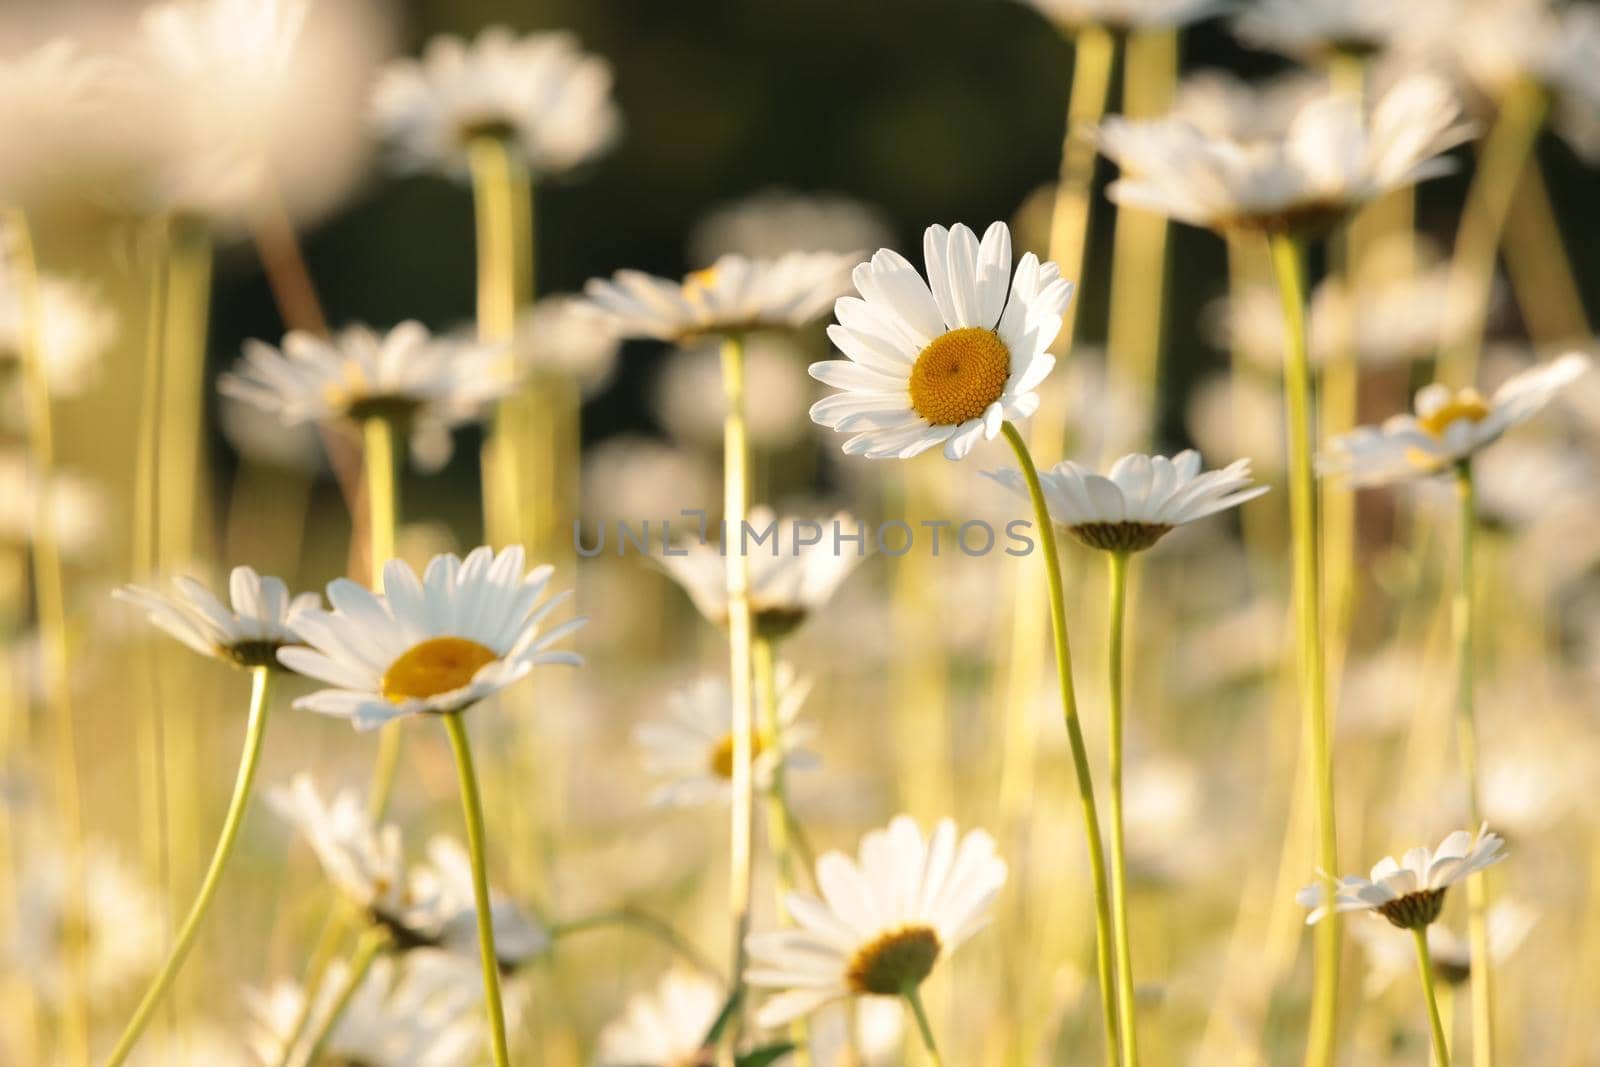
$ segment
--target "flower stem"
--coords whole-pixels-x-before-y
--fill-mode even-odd
[[[300,1004],[283,1037],[282,1053],[274,1067],[290,1067],[295,1049],[308,1022],[327,972],[333,962],[350,917],[337,907],[328,913],[317,941],[312,950],[301,987],[303,995]]]
[[[752,625],[748,595],[748,566],[743,550],[743,530],[748,510],[748,446],[745,407],[745,348],[743,335],[729,334],[723,342],[721,358],[725,408],[724,435],[724,503],[722,547],[726,560],[733,749],[729,905],[733,936],[731,982],[735,991],[742,987],[745,952],[744,944],[750,920],[753,789]]]
[[[1138,1067],[1136,1008],[1128,910],[1123,801],[1124,723],[1124,630],[1129,554],[1126,550],[1109,552],[1108,689],[1111,874],[1110,879],[1122,1039],[1122,1062],[1125,1067]]]
[[[1098,154],[1090,130],[1104,113],[1112,81],[1117,45],[1116,36],[1103,27],[1087,24],[1073,31],[1074,56],[1058,181],[1052,209],[1048,249],[1049,258],[1060,266],[1064,277],[1075,278],[1081,276],[1087,242],[1094,171]],[[1078,302],[1073,301],[1065,311],[1055,350],[1066,353],[1072,345]]]
[[[488,1015],[495,1067],[509,1067],[510,1062],[499,979],[499,961],[495,946],[491,904],[486,871],[486,839],[482,806],[466,726],[461,711],[446,713],[443,717],[458,773],[472,872],[475,908],[486,1006]]]
[[[1313,459],[1313,401],[1304,315],[1304,280],[1300,246],[1294,237],[1279,232],[1268,239],[1284,317],[1286,342],[1284,384],[1288,426],[1290,511],[1297,636],[1298,675],[1317,824],[1317,864],[1324,873],[1338,870],[1332,758],[1326,701],[1321,549],[1318,536],[1317,497]],[[1316,957],[1306,1064],[1310,1067],[1331,1067],[1338,1037],[1336,1024],[1342,928],[1337,914],[1316,925]]]
[[[398,450],[396,445],[397,425],[391,417],[379,415],[367,418],[362,425],[364,449],[364,471],[366,485],[369,581],[373,592],[382,592],[384,565],[395,556],[399,510]],[[367,810],[374,822],[381,821],[392,793],[401,755],[403,740],[402,725],[397,722],[382,727],[379,732],[378,752],[369,786]]]
[[[1414,938],[1422,986],[1428,1009],[1436,1067],[1449,1067],[1450,1057],[1445,1030],[1439,1008],[1435,979],[1427,937],[1427,927],[1417,927],[1410,930]]]
[[[1473,670],[1472,666],[1475,640],[1474,583],[1474,550],[1477,521],[1475,483],[1470,459],[1458,464],[1456,486],[1460,512],[1459,572],[1453,607],[1453,618],[1458,676],[1457,687],[1457,735],[1463,774],[1466,780],[1471,820],[1475,826],[1482,822]],[[1491,1067],[1494,1061],[1495,1031],[1492,969],[1488,930],[1488,894],[1485,871],[1468,876],[1468,932],[1471,974],[1472,1049],[1474,1067]]]
[[[350,963],[346,979],[329,1008],[327,1016],[322,1021],[312,1038],[303,1061],[306,1067],[315,1067],[336,1026],[380,954],[388,946],[390,938],[382,929],[373,929],[368,931],[358,944]],[[297,1035],[290,1035],[285,1046],[285,1063],[289,1058]],[[309,1006],[315,994],[311,989],[303,990],[304,1003]],[[310,1014],[307,1006],[305,1013]]]
[[[1091,773],[1078,714],[1073,682],[1063,583],[1052,521],[1032,457],[1018,429],[1008,420],[1002,430],[1012,447],[1028,485],[1045,558],[1057,673],[1064,720],[1071,748],[1081,804],[1096,910],[1096,957],[1106,1039],[1105,1044],[1106,1062],[1114,1067],[1120,1059],[1121,1038],[1112,952],[1112,928],[1105,860]]]
[[[232,797],[210,863],[194,900],[163,966],[146,993],[106,1062],[106,1067],[116,1067],[125,1062],[178,975],[212,903],[237,840],[253,787],[266,728],[274,675],[271,668],[257,667],[252,669],[252,688],[244,744]]]
[[[904,995],[912,1011],[918,1026],[927,1055],[933,1067],[943,1067],[943,1061],[938,1050],[935,1038],[920,993],[920,987],[915,984],[907,984]]]

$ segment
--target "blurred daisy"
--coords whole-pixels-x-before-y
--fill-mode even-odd
[[[38,284],[40,347],[50,391],[55,396],[75,396],[86,390],[97,378],[101,359],[117,338],[118,317],[93,288],[76,280],[47,276],[41,277]],[[21,297],[5,257],[0,257],[0,364],[9,374],[20,375],[23,349],[24,312]]]
[[[1415,956],[1404,940],[1384,935],[1382,928],[1374,924],[1361,923],[1352,928],[1368,960],[1366,992],[1370,998],[1379,995],[1395,982],[1415,972]],[[1490,907],[1487,917],[1490,953],[1494,962],[1503,962],[1519,948],[1537,922],[1538,914],[1534,909],[1513,900],[1503,900]],[[1471,958],[1468,940],[1455,934],[1444,923],[1434,923],[1427,928],[1428,946],[1437,977],[1452,985],[1464,985],[1470,978]]]
[[[1222,139],[1250,142],[1282,138],[1299,110],[1307,103],[1326,94],[1328,86],[1327,78],[1311,71],[1297,70],[1259,82],[1246,81],[1230,71],[1207,68],[1184,77],[1178,86],[1169,118],[1187,121],[1205,134]]]
[[[454,838],[438,836],[429,841],[427,851],[428,863],[412,871],[411,890],[414,897],[429,901],[429,908],[440,917],[438,946],[465,959],[476,960],[479,952],[470,860],[465,848]],[[549,931],[525,912],[509,896],[491,890],[491,913],[498,961],[503,971],[514,972],[546,952],[553,943]]]
[[[585,399],[597,394],[609,384],[614,374],[621,343],[610,319],[580,297],[566,294],[543,297],[519,315],[516,332],[516,358],[521,369],[530,375],[553,374],[571,379]]]
[[[797,443],[809,425],[806,413],[814,386],[804,370],[805,361],[793,336],[765,333],[747,339],[745,364],[747,433],[753,446],[780,449]],[[664,427],[679,440],[720,449],[723,431],[724,407],[722,402],[721,357],[716,345],[701,345],[674,351],[657,377],[654,390],[657,409]]]
[[[1179,26],[1208,17],[1224,9],[1221,0],[1024,0],[1058,25],[1070,30],[1085,25],[1096,25],[1118,30],[1126,30],[1145,27]]]
[[[988,922],[988,908],[1006,880],[1006,864],[995,855],[994,841],[983,831],[971,831],[958,841],[955,823],[943,819],[928,839],[910,816],[900,815],[886,828],[863,837],[857,862],[835,851],[818,860],[816,878],[822,897],[790,892],[785,901],[796,928],[753,934],[746,940],[751,963],[745,979],[752,985],[785,990],[767,1000],[758,1015],[759,1025],[776,1028],[832,1002],[857,995],[908,996],[927,978],[940,958],[951,953]]]
[[[667,779],[651,794],[652,805],[685,807],[727,802],[731,796],[734,748],[732,699],[726,677],[708,676],[667,694],[663,716],[639,723],[633,735],[642,753],[645,770],[654,777]],[[777,665],[778,733],[776,748],[766,747],[759,736],[752,737],[754,782],[758,790],[769,790],[778,769],[815,766],[817,756],[802,748],[815,734],[798,719],[811,687],[810,680],[797,678],[790,664]]]
[[[75,988],[69,976],[68,945],[81,945],[87,957],[88,995],[103,1002],[123,994],[129,985],[150,975],[163,958],[163,906],[160,894],[115,852],[90,842],[83,853],[83,894],[69,892],[70,862],[56,840],[37,839],[25,852],[28,862],[20,866],[12,927],[4,930],[0,953],[9,969],[26,976],[31,989],[54,1005]],[[75,895],[83,912],[72,906]]]
[[[1257,0],[1236,18],[1233,29],[1247,43],[1298,57],[1317,59],[1332,54],[1365,57],[1383,50],[1415,17],[1407,5],[1394,4],[1388,0]]]
[[[890,227],[880,211],[860,201],[841,196],[821,194],[799,194],[773,188],[715,210],[696,225],[690,239],[690,252],[697,262],[711,262],[721,256],[731,254],[757,259],[775,259],[792,252],[858,253],[887,244],[891,238]]]
[[[796,630],[812,613],[824,606],[865,555],[858,545],[847,551],[834,538],[836,530],[853,537],[860,525],[850,514],[841,511],[826,519],[810,520],[787,516],[779,519],[770,508],[759,506],[750,510],[742,546],[748,562],[748,594],[755,633],[768,638],[782,637]],[[706,541],[686,541],[658,559],[661,566],[686,591],[701,614],[714,625],[727,626],[726,559],[720,548]]]
[[[1486,825],[1480,828],[1476,837],[1466,831],[1456,831],[1447,836],[1434,851],[1422,846],[1408,851],[1399,861],[1387,856],[1371,869],[1370,877],[1348,876],[1339,879],[1331,905],[1327,899],[1326,886],[1320,882],[1303,888],[1296,898],[1302,905],[1313,909],[1306,922],[1312,925],[1334,912],[1369,911],[1381,916],[1400,929],[1421,929],[1435,922],[1442,909],[1447,888],[1504,858],[1503,839],[1488,830]]]
[[[595,306],[609,314],[622,336],[682,342],[708,335],[800,327],[822,315],[829,303],[847,288],[848,272],[858,257],[828,252],[793,252],[770,260],[728,255],[718,258],[711,267],[690,274],[680,282],[632,270],[617,271],[612,279],[589,279],[584,291]]]
[[[488,547],[475,548],[464,561],[450,553],[432,558],[421,580],[405,562],[391,559],[384,568],[381,596],[346,578],[330,583],[326,592],[334,611],[310,610],[296,624],[308,647],[283,649],[278,658],[293,670],[335,686],[296,700],[295,707],[349,719],[358,730],[368,730],[403,716],[461,711],[523,678],[538,664],[581,664],[575,653],[549,650],[551,645],[582,625],[583,618],[571,620],[542,635],[539,623],[568,596],[564,593],[540,603],[554,568],[546,564],[524,574],[524,549],[516,545],[496,553]]]
[[[201,582],[184,576],[176,579],[176,593],[172,595],[130,584],[112,593],[116,598],[144,609],[152,623],[197,652],[245,667],[279,667],[277,652],[281,648],[302,643],[294,627],[301,615],[322,605],[319,595],[309,592],[290,598],[285,583],[279,578],[259,575],[252,567],[240,565],[232,570],[229,581],[231,608],[223,605]]]
[[[105,62],[87,57],[74,41],[59,39],[46,42],[22,54],[0,59],[0,143],[31,145],[28,152],[6,152],[0,160],[0,200],[10,204],[28,203],[41,194],[48,194],[57,180],[77,169],[99,125],[96,114],[106,73]]]
[[[1236,506],[1267,493],[1267,486],[1251,486],[1249,459],[1237,460],[1224,469],[1201,473],[1201,456],[1192,449],[1172,458],[1132,454],[1120,458],[1103,477],[1068,460],[1038,474],[1052,518],[1088,547],[1117,552],[1141,551],[1150,548],[1174,528]],[[982,473],[1024,499],[1029,499],[1027,480],[1019,469]]]
[[[492,27],[470,42],[455,36],[439,36],[429,42],[419,60],[397,60],[382,71],[372,95],[372,118],[381,136],[393,146],[396,166],[405,171],[434,171],[464,180],[469,174],[468,148],[476,138],[495,138],[508,144],[537,176],[557,176],[596,158],[613,144],[622,122],[612,99],[612,69],[605,60],[582,51],[572,34],[540,33],[518,37],[505,27]]]
[[[685,502],[710,500],[718,491],[718,475],[700,454],[654,439],[621,434],[584,450],[581,498],[586,517],[618,519],[636,522],[642,517],[654,517],[678,523]]]
[[[949,460],[962,459],[980,439],[996,438],[1004,421],[1026,418],[1039,407],[1036,389],[1056,363],[1047,350],[1059,331],[1072,288],[1054,264],[1025,253],[1012,273],[1011,237],[1004,222],[989,226],[981,243],[967,226],[930,226],[925,233],[926,282],[902,255],[885,248],[855,269],[853,278],[860,297],[841,297],[835,308],[838,324],[829,327],[828,335],[847,358],[812,364],[809,372],[820,382],[844,390],[818,401],[810,410],[813,421],[851,435],[843,451],[873,458],[909,458],[940,444]]]
[[[1347,211],[1382,194],[1449,171],[1452,163],[1439,155],[1471,137],[1471,127],[1461,122],[1458,104],[1447,83],[1427,75],[1411,75],[1398,82],[1381,97],[1369,114],[1348,94],[1329,90],[1299,107],[1283,136],[1244,141],[1210,135],[1180,116],[1140,122],[1110,117],[1099,128],[1100,149],[1123,169],[1121,178],[1107,191],[1114,200],[1217,231],[1237,228],[1278,232],[1320,228],[1340,219]]]
[[[654,989],[632,996],[619,1017],[605,1026],[600,1035],[596,1067],[669,1067],[713,1062],[704,1043],[726,1000],[726,993],[717,982],[699,973],[673,969],[665,974]]]
[[[1319,463],[1324,474],[1345,475],[1356,486],[1376,486],[1438,473],[1464,461],[1547,406],[1557,393],[1586,372],[1591,362],[1585,355],[1572,353],[1512,377],[1487,400],[1473,388],[1453,392],[1437,382],[1417,392],[1414,415],[1396,415],[1378,427],[1361,427],[1333,441]]]
[[[55,470],[51,476],[51,502],[55,515],[55,531],[61,553],[70,560],[92,554],[103,544],[108,527],[109,506],[106,494],[98,485],[76,474]],[[0,544],[15,548],[25,548],[33,542],[35,515],[35,497],[38,481],[25,454],[15,451],[0,451]]]

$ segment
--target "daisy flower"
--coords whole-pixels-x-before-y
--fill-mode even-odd
[[[612,69],[605,60],[582,51],[573,35],[558,32],[516,36],[505,27],[492,27],[470,42],[455,36],[438,36],[428,43],[420,60],[397,60],[383,70],[373,91],[371,114],[381,136],[393,146],[396,168],[406,171],[434,171],[464,180],[469,174],[468,148],[476,138],[502,139],[539,176],[558,176],[599,156],[614,143],[622,122],[612,99]]]
[[[1378,427],[1361,427],[1333,441],[1319,462],[1322,473],[1344,475],[1356,486],[1377,486],[1441,472],[1466,461],[1512,427],[1532,417],[1548,405],[1555,395],[1586,372],[1592,362],[1582,354],[1570,353],[1547,364],[1526,370],[1505,382],[1488,400],[1472,388],[1453,392],[1437,382],[1420,390],[1415,397],[1415,414],[1394,416]]]
[[[276,577],[259,575],[252,567],[240,565],[232,570],[229,583],[231,608],[223,605],[203,584],[187,576],[176,579],[176,593],[169,595],[131,584],[112,593],[116,598],[144,609],[152,623],[197,652],[248,668],[281,666],[276,655],[281,648],[302,643],[295,627],[304,614],[321,606],[321,598],[313,592],[290,597],[284,582]]]
[[[698,262],[710,262],[727,253],[758,259],[776,259],[790,252],[820,252],[853,253],[880,246],[891,240],[891,229],[879,209],[847,197],[823,194],[800,194],[772,188],[714,210],[696,225],[690,239],[691,252]]]
[[[572,294],[557,294],[540,299],[519,314],[514,344],[517,365],[530,375],[552,374],[571,379],[585,399],[598,394],[609,384],[614,374],[621,343],[608,316],[598,312],[588,301]]]
[[[679,969],[667,972],[653,990],[632,996],[620,1017],[606,1025],[600,1035],[596,1067],[643,1067],[647,1065],[689,1065],[711,1062],[704,1043],[726,1000],[726,994],[717,982],[699,973]]]
[[[846,552],[832,539],[835,529],[855,534],[859,523],[847,513],[839,512],[828,518],[815,521],[786,516],[780,520],[770,508],[755,507],[746,520],[750,529],[742,538],[749,573],[748,594],[755,633],[772,639],[790,634],[830,598],[863,558],[864,550]],[[725,558],[719,548],[705,541],[688,541],[658,559],[661,567],[686,591],[701,614],[714,625],[727,626],[728,616]],[[815,543],[806,543],[815,534]]]
[[[640,723],[633,732],[648,773],[667,780],[652,793],[651,804],[658,806],[696,806],[709,803],[726,803],[730,796],[733,767],[732,699],[726,677],[708,676],[668,694],[664,716]],[[801,748],[814,734],[797,720],[811,686],[809,679],[797,678],[791,666],[785,663],[777,666],[778,735],[776,748],[765,746],[761,737],[753,737],[755,787],[764,791],[770,789],[778,768],[810,767],[817,763],[815,755]]]
[[[545,564],[525,574],[523,548],[514,546],[497,553],[487,547],[476,548],[463,560],[450,553],[433,557],[420,580],[407,563],[393,559],[384,567],[382,595],[344,578],[326,587],[333,611],[313,610],[302,614],[297,626],[308,648],[283,648],[278,658],[291,669],[334,686],[295,701],[296,707],[351,720],[357,730],[368,730],[398,718],[422,713],[439,714],[460,711],[520,680],[539,664],[581,664],[575,653],[549,650],[551,645],[583,624],[583,618],[573,619],[542,635],[539,624],[568,594],[540,601],[554,568]]]
[[[1319,58],[1332,54],[1365,57],[1381,51],[1405,29],[1410,29],[1417,20],[1409,5],[1394,4],[1388,0],[1257,0],[1236,18],[1233,29],[1244,42],[1297,57]]]
[[[761,329],[790,329],[800,327],[819,317],[836,297],[847,288],[848,273],[858,256],[828,252],[792,252],[773,259],[756,259],[732,254],[719,257],[711,267],[691,273],[680,282],[633,270],[618,270],[611,279],[589,279],[584,291],[595,306],[607,313],[623,336],[683,343],[707,335],[740,334]]]
[[[345,418],[358,421],[379,415],[407,422],[420,431],[427,427],[448,427],[479,418],[495,400],[509,392],[513,386],[501,371],[501,356],[491,346],[433,337],[422,324],[408,320],[382,335],[363,326],[349,327],[330,340],[299,330],[285,336],[281,350],[259,341],[246,341],[243,358],[219,379],[219,391],[277,415],[286,426]]]
[[[102,357],[118,337],[118,317],[93,288],[76,280],[45,275],[38,284],[40,347],[51,395],[78,396],[96,380]],[[0,365],[10,374],[21,374],[24,316],[21,297],[11,267],[0,261]]]
[[[1118,30],[1126,30],[1150,27],[1179,26],[1205,18],[1220,11],[1224,6],[1221,0],[1023,0],[1053,22],[1065,28],[1072,29],[1085,25],[1096,25]]]
[[[1504,858],[1503,839],[1482,826],[1475,837],[1466,831],[1456,831],[1447,836],[1434,851],[1422,846],[1408,851],[1399,861],[1387,856],[1371,869],[1370,877],[1350,876],[1339,878],[1331,905],[1323,882],[1305,887],[1296,898],[1301,904],[1312,909],[1306,923],[1313,924],[1335,912],[1368,911],[1381,916],[1400,929],[1424,929],[1439,917],[1448,887]]]
[[[809,371],[820,382],[844,390],[816,402],[810,413],[816,423],[853,435],[842,446],[848,455],[908,458],[941,444],[948,459],[962,459],[980,439],[994,439],[1004,421],[1025,418],[1038,408],[1036,389],[1056,363],[1047,350],[1056,337],[1073,290],[1056,265],[1025,253],[1012,273],[1011,236],[1004,223],[990,225],[981,242],[965,225],[928,227],[924,239],[926,282],[903,256],[884,248],[854,270],[853,281],[861,297],[843,297],[834,306],[838,322],[828,335],[847,358],[813,364]]]
[[[105,490],[98,484],[72,472],[56,469],[51,472],[49,490],[58,547],[65,557],[75,559],[93,555],[105,542],[111,508]],[[0,450],[0,546],[25,549],[33,543],[36,517],[36,493],[40,488],[40,477],[24,451]]]
[[[476,959],[478,946],[469,854],[456,839],[438,835],[427,846],[428,863],[412,872],[411,888],[413,896],[430,902],[431,911],[440,916],[438,944],[444,949],[464,958]],[[553,943],[549,931],[529,916],[510,898],[492,891],[490,909],[498,961],[503,971],[512,972],[545,953]]]
[[[748,338],[745,345],[746,423],[751,446],[781,451],[799,442],[811,425],[805,414],[815,388],[806,371],[806,354],[795,335],[767,332]],[[661,369],[653,389],[656,413],[668,433],[678,440],[721,450],[725,413],[722,397],[721,351],[716,343],[683,347],[673,352]]]
[[[762,1027],[782,1026],[829,1003],[857,995],[911,996],[939,961],[987,924],[987,909],[1006,881],[1006,864],[996,856],[994,842],[984,831],[970,831],[958,841],[955,823],[941,820],[928,839],[911,817],[903,815],[861,839],[858,861],[833,851],[819,859],[815,876],[822,898],[801,892],[787,894],[786,903],[796,928],[752,934],[746,941],[751,963],[745,978],[752,985],[785,990],[765,1002],[757,1018]]]
[[[1195,450],[1187,450],[1172,458],[1132,454],[1121,457],[1103,477],[1067,460],[1038,474],[1052,518],[1088,547],[1117,552],[1134,552],[1148,549],[1174,528],[1239,505],[1267,493],[1267,486],[1251,486],[1250,461],[1243,458],[1220,470],[1201,473],[1201,457]],[[1013,468],[983,474],[1025,499],[1031,499],[1024,473]]]
[[[1100,149],[1122,168],[1122,177],[1107,190],[1112,199],[1201,227],[1286,232],[1323,228],[1339,220],[1349,210],[1387,192],[1450,171],[1451,163],[1439,155],[1471,137],[1472,128],[1460,120],[1459,105],[1446,82],[1420,73],[1398,81],[1367,114],[1352,95],[1328,90],[1299,107],[1283,136],[1244,140],[1208,134],[1182,116],[1142,121],[1108,118],[1099,129]]]

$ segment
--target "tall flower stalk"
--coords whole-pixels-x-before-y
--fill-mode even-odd
[[[1429,1015],[1431,1038],[1436,1067],[1450,1067],[1450,1057],[1447,1038],[1440,1011],[1426,926],[1413,928],[1411,932],[1415,943],[1420,977]]]
[[[399,468],[396,419],[384,413],[367,416],[361,423],[368,539],[367,552],[371,588],[375,591],[383,590],[383,570],[388,561],[395,557],[399,514]],[[381,820],[391,797],[403,749],[403,732],[398,724],[390,724],[379,732],[378,748],[368,792],[368,811],[374,820]]]
[[[1124,730],[1124,651],[1125,615],[1130,554],[1126,549],[1107,552],[1109,585],[1108,630],[1108,699],[1111,874],[1110,878],[1123,1057],[1124,1067],[1138,1067],[1136,1011],[1129,918],[1123,794]]]

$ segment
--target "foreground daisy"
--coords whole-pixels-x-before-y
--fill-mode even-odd
[[[1539,413],[1557,394],[1587,371],[1592,361],[1586,356],[1573,352],[1547,364],[1524,371],[1507,381],[1487,400],[1473,388],[1454,392],[1437,382],[1417,392],[1414,415],[1396,415],[1378,427],[1361,427],[1333,441],[1319,461],[1322,473],[1344,475],[1357,486],[1376,486],[1436,474],[1468,461],[1475,453],[1499,439],[1507,430]]]
[[[504,27],[493,27],[470,42],[454,36],[437,37],[428,43],[421,60],[398,60],[383,71],[373,93],[372,116],[381,136],[393,146],[396,165],[403,170],[429,170],[464,179],[469,171],[469,150],[476,139],[489,138],[505,143],[537,175],[559,175],[595,158],[612,144],[622,125],[611,96],[612,72],[607,61],[582,51],[570,33],[543,33],[517,37]]]
[[[276,655],[280,649],[302,643],[296,629],[297,621],[308,612],[321,606],[321,598],[313,592],[290,597],[284,582],[276,577],[259,575],[252,567],[240,565],[231,571],[229,585],[231,608],[222,604],[203,584],[187,576],[176,579],[177,593],[170,595],[132,584],[114,592],[114,597],[144,609],[152,623],[198,653],[246,668],[281,668]]]
[[[628,1002],[621,1016],[605,1026],[600,1035],[596,1067],[641,1067],[645,1065],[691,1065],[711,1062],[712,1051],[705,1042],[727,998],[720,984],[697,972],[675,970],[667,972],[653,990],[635,995]]]
[[[1397,928],[1419,930],[1433,923],[1441,913],[1447,888],[1505,858],[1503,839],[1483,826],[1475,837],[1466,831],[1451,832],[1434,851],[1422,846],[1410,850],[1399,860],[1387,856],[1371,869],[1370,877],[1348,876],[1339,879],[1330,905],[1323,882],[1307,886],[1297,897],[1300,903],[1313,909],[1306,922],[1314,924],[1334,912],[1368,911],[1380,915]]]
[[[1103,477],[1068,460],[1038,474],[1053,519],[1087,546],[1113,552],[1135,552],[1150,548],[1174,528],[1239,505],[1267,493],[1267,486],[1251,486],[1250,461],[1243,458],[1220,470],[1201,473],[1201,456],[1193,450],[1186,450],[1172,458],[1132,454],[1120,458]],[[1025,499],[1029,497],[1027,481],[1021,470],[1007,469],[983,474]]]
[[[854,254],[794,252],[769,260],[724,254],[710,267],[690,274],[680,282],[632,270],[617,271],[612,279],[590,279],[584,291],[595,306],[606,312],[622,335],[683,343],[710,334],[741,334],[757,330],[795,328],[815,320],[848,285],[849,270],[857,258]]]
[[[368,730],[403,716],[459,712],[516,682],[540,664],[581,664],[575,653],[549,650],[551,645],[584,624],[575,618],[541,635],[540,622],[567,594],[540,602],[554,569],[547,564],[524,573],[524,551],[516,546],[498,552],[480,546],[462,560],[451,554],[435,556],[420,579],[404,561],[392,560],[383,568],[384,594],[375,594],[354,582],[340,578],[326,588],[333,611],[313,610],[301,615],[298,626],[307,647],[284,648],[279,659],[291,669],[334,686],[295,701],[297,707],[350,720],[358,730]]]
[[[843,297],[834,305],[838,322],[828,335],[847,358],[813,364],[809,370],[815,379],[842,390],[815,403],[810,414],[817,423],[852,435],[843,446],[845,453],[873,458],[908,458],[941,444],[948,459],[962,459],[980,439],[996,438],[1003,422],[1029,417],[1040,404],[1035,390],[1056,363],[1047,350],[1059,331],[1072,289],[1056,265],[1025,253],[1012,272],[1011,236],[1004,223],[990,225],[981,242],[965,225],[928,227],[924,241],[927,280],[900,254],[884,248],[854,270],[853,280],[861,297]]]
[[[1411,75],[1390,88],[1368,114],[1352,95],[1329,90],[1301,105],[1283,136],[1251,140],[1229,139],[1206,133],[1183,117],[1136,122],[1113,117],[1102,124],[1099,134],[1101,150],[1122,168],[1122,176],[1107,192],[1114,200],[1209,229],[1294,233],[1324,229],[1354,208],[1382,194],[1449,171],[1452,164],[1439,156],[1472,136],[1471,127],[1461,121],[1458,102],[1446,82],[1427,75]]]
[[[815,874],[822,899],[798,891],[785,898],[796,928],[750,935],[747,945],[752,962],[745,979],[753,985],[785,990],[766,1001],[757,1017],[761,1026],[776,1027],[811,1013],[826,1004],[853,996],[904,996],[913,1008],[931,1052],[934,1043],[918,991],[937,963],[985,925],[988,908],[1006,880],[1007,870],[988,834],[975,830],[958,839],[954,822],[943,819],[928,839],[911,817],[903,815],[862,839],[857,861],[835,851],[820,857]]]

